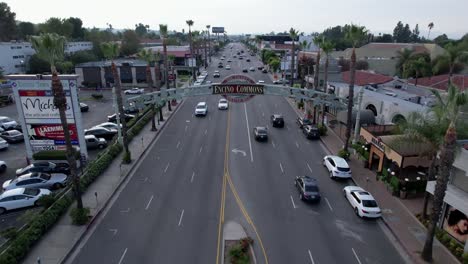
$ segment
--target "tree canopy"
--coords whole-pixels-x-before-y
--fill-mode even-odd
[[[10,8],[6,3],[2,2],[0,2],[0,33],[1,31],[0,37],[0,41],[9,41],[16,38],[17,34],[17,30],[15,18],[16,18],[16,14],[10,10]]]

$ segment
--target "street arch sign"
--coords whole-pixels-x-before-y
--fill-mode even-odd
[[[230,75],[225,78],[220,84],[213,84],[211,87],[214,95],[221,95],[231,102],[237,103],[241,102],[245,102],[251,99],[256,95],[264,95],[264,85],[256,84],[254,80],[248,76],[242,75]]]

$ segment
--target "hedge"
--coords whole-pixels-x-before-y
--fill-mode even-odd
[[[38,152],[34,154],[33,155],[33,159],[36,160],[66,160],[66,151],[64,150],[45,150],[43,151]],[[80,153],[79,151],[75,151],[75,159],[78,160],[80,159]]]

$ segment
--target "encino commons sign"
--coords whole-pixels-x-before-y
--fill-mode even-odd
[[[215,84],[217,85],[212,85],[213,93],[214,94],[224,94],[243,95],[260,95],[264,94],[264,86],[262,85],[250,84]]]

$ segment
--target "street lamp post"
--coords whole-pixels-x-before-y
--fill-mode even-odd
[[[121,144],[123,144],[122,138],[122,134],[120,122],[120,113],[118,109],[117,102],[115,87],[112,87],[113,100],[113,104],[115,115],[116,113],[116,118],[118,134],[118,142]]]
[[[354,135],[352,143],[355,144],[358,140],[359,137],[360,121],[361,107],[364,90],[364,89],[362,86],[361,88],[358,95],[358,107],[356,115],[356,119],[355,126]]]
[[[208,25],[206,26],[208,33],[208,47],[209,59],[209,63],[211,63],[211,45],[210,41],[211,43],[210,36],[210,27],[212,26]]]

